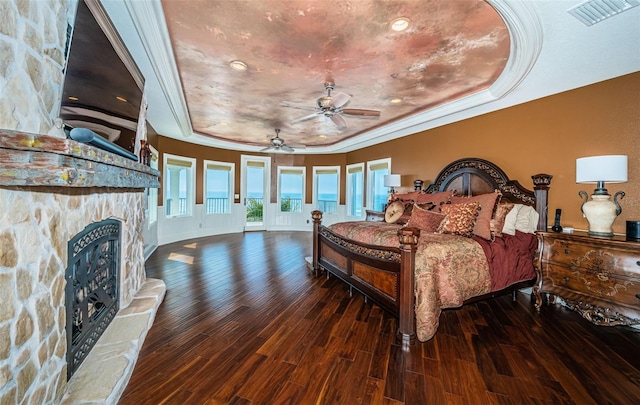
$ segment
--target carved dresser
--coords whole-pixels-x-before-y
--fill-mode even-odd
[[[640,324],[640,243],[627,241],[621,236],[606,238],[591,237],[586,232],[562,233],[538,232],[539,247],[536,268],[538,276],[534,291],[536,298],[536,306],[539,310],[542,303],[542,292],[561,297],[569,307],[578,312],[585,318],[597,325],[629,325]]]

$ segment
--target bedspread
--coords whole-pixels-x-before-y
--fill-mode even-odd
[[[419,341],[430,340],[436,332],[439,324],[439,318],[442,308],[460,307],[466,299],[491,292],[491,280],[487,260],[482,247],[472,239],[448,234],[421,233],[418,243],[415,267],[415,295],[416,331]],[[330,225],[329,229],[346,238],[363,243],[381,246],[398,247],[399,243],[397,232],[402,226],[380,222],[357,221]]]

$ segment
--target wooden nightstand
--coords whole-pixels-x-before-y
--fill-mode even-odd
[[[562,233],[538,232],[538,256],[536,266],[538,277],[533,290],[536,297],[536,306],[539,310],[542,303],[542,293],[547,293],[561,297],[569,307],[578,312],[585,318],[597,325],[629,325],[640,324],[640,243],[626,241],[624,237],[602,238],[588,236],[586,232]]]

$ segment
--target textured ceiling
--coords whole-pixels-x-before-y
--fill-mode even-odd
[[[215,139],[266,146],[276,127],[282,129],[280,136],[291,146],[305,145],[309,147],[331,145],[414,114],[488,88],[502,73],[509,57],[510,44],[509,33],[499,14],[486,2],[477,0],[333,1],[252,0],[248,1],[164,0],[162,5],[193,130],[197,134]],[[300,122],[292,122],[313,113],[318,98],[325,95],[324,82],[335,82],[333,97],[342,92],[351,97],[346,109],[363,109],[380,111],[380,117],[365,117],[343,114],[347,127],[341,130],[329,117],[319,114]],[[408,17],[411,23],[404,32],[390,30],[390,22],[399,17]],[[238,59],[247,65],[247,71],[234,71],[228,64]],[[391,99],[401,99],[398,104],[391,103]]]

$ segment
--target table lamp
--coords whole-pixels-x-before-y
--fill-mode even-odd
[[[401,184],[401,175],[397,174],[387,174],[389,175],[384,175],[384,180],[383,178],[384,185],[385,187],[389,187],[390,188],[390,192],[391,194],[395,193],[395,191],[394,187],[399,187]]]
[[[615,183],[627,182],[627,174],[628,160],[626,155],[604,155],[576,159],[576,183],[593,183],[597,185],[590,202],[586,191],[580,191],[579,195],[584,199],[581,210],[589,223],[589,234],[595,236],[613,236],[612,225],[617,216],[623,211],[618,201],[618,197],[623,198],[626,194],[621,191],[615,193],[612,203],[604,182]]]

